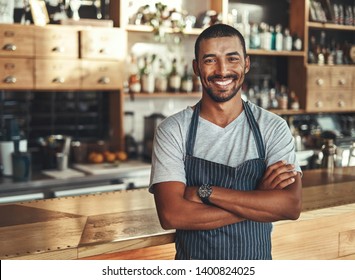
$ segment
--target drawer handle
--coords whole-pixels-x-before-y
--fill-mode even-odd
[[[59,84],[63,84],[65,81],[66,80],[62,77],[56,77],[58,78],[54,78],[52,82],[55,83]]]
[[[63,48],[65,47],[55,47],[51,50],[54,52],[59,53],[63,53],[65,49]]]
[[[342,107],[341,108],[345,107],[345,102],[342,100],[341,99],[338,103],[338,107]]]
[[[15,84],[17,80],[16,77],[12,76],[9,76],[5,78],[4,81],[5,83],[10,84]]]
[[[110,82],[110,78],[108,77],[101,77],[98,82],[101,84],[109,84]]]
[[[102,48],[104,49],[100,49],[99,52],[101,54],[107,54],[108,53],[106,49]]]
[[[324,80],[322,79],[317,79],[316,82],[317,85],[322,86],[324,84]]]
[[[346,84],[346,80],[344,79],[340,79],[338,82],[339,85],[345,85]]]
[[[323,106],[323,102],[321,101],[317,101],[315,104],[317,108],[322,108]]]
[[[3,48],[4,50],[9,51],[15,51],[17,49],[16,45],[12,44],[6,44]]]

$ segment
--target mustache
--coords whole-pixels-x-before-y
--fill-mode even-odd
[[[238,79],[238,75],[234,74],[230,74],[225,76],[219,75],[213,75],[208,77],[207,80],[210,81],[214,80],[215,79]]]

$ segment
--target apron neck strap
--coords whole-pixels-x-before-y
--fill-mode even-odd
[[[262,159],[265,159],[265,148],[263,144],[263,141],[259,126],[248,104],[248,102],[245,102],[243,99],[242,101],[246,116],[250,127],[253,133],[257,148],[259,157]]]
[[[265,150],[261,133],[258,124],[255,119],[248,104],[249,103],[242,100],[245,113],[250,127],[253,133],[255,141],[257,146],[258,154],[261,159],[265,159]],[[188,134],[186,150],[187,155],[192,156],[196,138],[200,109],[201,100],[196,104],[190,124]]]
[[[194,110],[192,118],[190,123],[187,141],[186,154],[192,156],[193,154],[193,148],[194,148],[197,131],[199,117],[200,111],[200,107],[201,99],[196,105]]]

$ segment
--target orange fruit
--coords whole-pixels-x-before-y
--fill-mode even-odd
[[[104,153],[105,160],[110,163],[114,162],[116,160],[116,156],[115,153],[114,153],[107,151]]]
[[[127,153],[123,151],[118,151],[120,152],[116,152],[116,156],[117,160],[121,161],[125,161],[129,158],[128,157]]]
[[[88,159],[90,163],[100,163],[104,162],[104,155],[101,153],[95,152],[91,152],[89,155]]]

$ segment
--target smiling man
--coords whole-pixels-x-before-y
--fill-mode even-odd
[[[282,118],[251,103],[243,101],[241,97],[241,89],[245,75],[250,71],[250,59],[246,53],[244,39],[238,31],[229,25],[216,24],[203,31],[196,40],[193,67],[195,73],[201,80],[203,91],[201,100],[195,105],[165,119],[158,127],[155,136],[152,159],[150,190],[154,195],[158,214],[162,227],[166,229],[176,229],[176,259],[271,259],[271,240],[272,222],[285,219],[298,219],[301,209],[301,170],[296,161],[292,136],[286,122]]]

